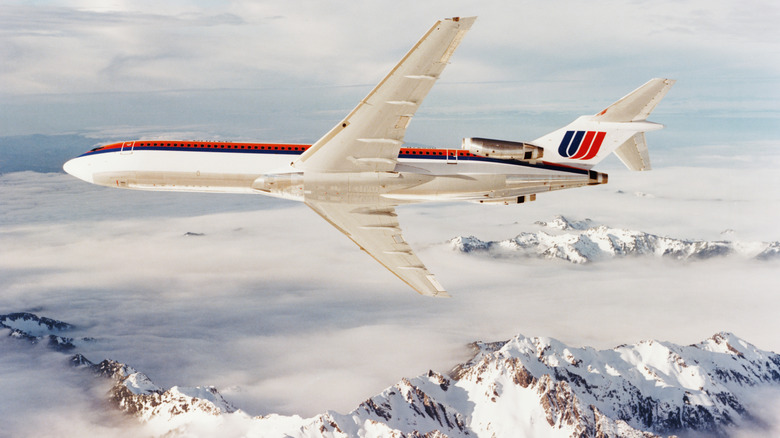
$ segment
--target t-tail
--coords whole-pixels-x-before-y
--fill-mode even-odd
[[[544,160],[581,168],[589,169],[614,152],[628,169],[636,171],[650,170],[651,166],[644,132],[662,129],[663,125],[647,121],[649,115],[669,90],[675,81],[670,79],[657,78],[651,80],[595,115],[580,117],[568,125],[536,140],[530,144],[544,148]]]

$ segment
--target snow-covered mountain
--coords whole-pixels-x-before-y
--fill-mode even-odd
[[[109,359],[94,363],[78,352],[70,357],[70,365],[90,371],[100,377],[110,379],[113,383],[106,398],[113,407],[136,417],[142,422],[150,423],[158,430],[175,430],[181,426],[206,417],[215,418],[222,414],[234,413],[239,410],[223,399],[215,387],[174,387],[166,390],[154,384],[148,377],[129,366]],[[13,313],[0,316],[0,328],[10,329],[8,336],[35,344],[45,342],[45,345],[57,351],[73,353],[80,341],[91,342],[92,338],[83,338],[79,340],[59,335],[74,328],[71,324],[36,315],[31,313]]]
[[[726,433],[726,427],[750,420],[749,409],[742,400],[758,386],[780,385],[780,355],[762,351],[730,333],[720,333],[696,345],[680,346],[664,342],[648,341],[601,351],[590,348],[573,348],[553,339],[518,336],[506,342],[474,343],[475,355],[472,360],[455,368],[449,377],[430,371],[427,375],[404,380],[363,403],[351,414],[340,416],[329,412],[326,417],[350,437],[369,430],[366,425],[382,424],[402,434],[438,432],[448,436],[648,436],[693,431],[717,435]]]
[[[452,248],[463,253],[487,255],[500,258],[522,256],[549,259],[559,259],[574,263],[585,263],[608,258],[631,256],[656,256],[682,260],[705,259],[733,254],[738,254],[748,258],[766,260],[780,258],[780,242],[765,243],[761,242],[709,241],[671,238],[634,230],[619,229],[597,224],[588,219],[581,221],[570,220],[562,216],[556,216],[552,221],[535,223],[546,229],[535,232],[524,232],[512,238],[499,241],[483,241],[473,236],[453,238],[449,242]]]
[[[474,357],[445,375],[432,371],[414,378],[406,378],[364,402],[348,414],[329,412],[309,418],[273,414],[254,418],[230,404],[212,387],[162,389],[145,376],[127,365],[108,360],[95,364],[79,354],[71,356],[71,363],[114,382],[107,396],[114,406],[163,434],[197,435],[198,428],[206,424],[217,427],[229,418],[242,427],[241,434],[268,437],[465,437],[477,436],[620,437],[643,437],[690,432],[717,436],[753,421],[752,406],[747,403],[748,395],[761,388],[780,388],[780,355],[759,349],[730,333],[719,333],[695,345],[681,346],[666,342],[646,341],[607,350],[573,347],[551,338],[517,336],[505,342],[473,342]],[[70,325],[29,314],[0,315],[5,328],[9,321],[38,330],[67,330]],[[51,333],[37,332],[43,338]]]
[[[117,408],[135,416],[145,422],[163,423],[163,427],[172,429],[202,416],[215,416],[237,412],[236,408],[225,400],[214,387],[174,387],[166,390],[154,384],[147,376],[124,364],[108,359],[96,364],[91,362],[81,354],[76,354],[71,359],[71,364],[77,367],[83,367],[100,376],[111,379],[114,383],[108,395],[109,401]]]

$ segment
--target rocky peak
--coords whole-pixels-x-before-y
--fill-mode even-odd
[[[11,314],[0,315],[0,326],[8,328],[20,330],[25,332],[31,336],[41,336],[49,334],[53,332],[67,331],[73,328],[71,324],[45,317],[40,317],[34,314],[25,312],[16,312]]]
[[[567,231],[568,230],[586,230],[595,226],[594,222],[590,219],[585,219],[580,221],[568,219],[562,215],[557,215],[550,221],[536,221],[535,224],[543,227]]]
[[[329,412],[307,419],[296,416],[271,415],[251,418],[226,401],[215,388],[209,386],[160,388],[142,373],[125,364],[109,359],[95,364],[80,354],[71,355],[71,363],[113,382],[108,395],[111,405],[151,425],[162,434],[186,433],[203,424],[221,424],[227,414],[243,420],[248,435],[304,437],[345,437],[362,436],[415,437],[529,436],[579,437],[583,436],[644,438],[677,433],[694,433],[710,436],[726,435],[730,427],[746,424],[752,420],[751,406],[746,401],[757,388],[780,388],[780,355],[761,350],[731,333],[721,332],[696,344],[685,346],[652,340],[605,350],[571,346],[553,338],[516,336],[506,341],[472,343],[473,358],[457,367],[447,376],[431,370],[416,378],[405,378],[364,402],[348,414]]]
[[[9,336],[28,341],[32,344],[38,344],[44,341],[47,346],[59,351],[68,351],[74,349],[75,347],[73,338],[61,336],[58,334],[73,329],[72,325],[64,322],[44,317],[40,317],[34,314],[25,312],[18,312],[2,315],[0,315],[0,328],[10,329]]]
[[[178,415],[204,413],[210,415],[217,415],[236,412],[238,410],[223,398],[215,387],[173,387],[166,390],[156,385],[144,374],[139,372],[127,365],[113,360],[107,359],[95,364],[79,354],[72,357],[71,363],[76,366],[83,366],[100,376],[112,380],[114,383],[109,392],[109,400],[117,408],[128,413],[139,417],[145,421],[174,418]]]

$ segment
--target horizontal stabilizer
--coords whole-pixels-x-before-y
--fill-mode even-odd
[[[604,122],[624,122],[641,121],[646,120],[649,115],[666,94],[675,82],[676,80],[660,78],[656,78],[649,81],[613,104],[596,115],[593,121]]]
[[[644,132],[640,132],[630,138],[614,151],[617,156],[629,170],[636,171],[646,171],[651,170],[649,154]]]

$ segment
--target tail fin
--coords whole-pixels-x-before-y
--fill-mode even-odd
[[[631,170],[651,170],[650,162],[644,132],[662,129],[662,125],[645,120],[676,81],[669,79],[657,78],[649,81],[594,116],[582,116],[570,124],[536,140],[531,143],[545,149],[545,160],[589,169],[615,151],[619,159]]]

